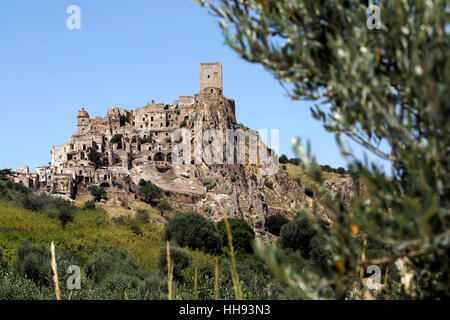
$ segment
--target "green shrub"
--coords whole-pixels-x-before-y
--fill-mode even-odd
[[[54,300],[55,296],[54,293],[53,288],[47,287],[38,287],[32,280],[28,279],[24,276],[18,274],[12,270],[4,269],[0,269],[0,301],[9,300]]]
[[[187,124],[185,120],[183,120],[180,124],[180,128],[186,127]]]
[[[139,143],[142,144],[148,143],[152,143],[156,142],[152,139],[152,135],[150,135],[146,137],[139,138]]]
[[[104,161],[102,153],[98,152],[96,149],[92,148],[88,148],[88,159],[93,163],[94,163],[97,168],[103,165],[104,165]]]
[[[130,120],[124,115],[120,115],[120,124],[121,128],[123,125],[124,127],[126,123],[130,123]]]
[[[155,200],[161,198],[163,193],[161,188],[160,188],[154,184],[149,181],[147,181],[141,182],[144,180],[141,180],[140,184],[139,182],[140,187],[138,193],[138,194],[142,199],[146,203],[150,204],[154,203]]]
[[[208,186],[212,189],[213,188],[215,187],[217,183],[214,179],[208,178],[203,178],[202,181],[203,185]]]
[[[7,265],[3,258],[3,253],[0,247],[0,270],[7,268]]]
[[[157,209],[161,212],[159,213],[164,214],[166,212],[172,211],[172,208],[169,202],[165,199],[164,199],[157,205]]]
[[[149,223],[150,220],[148,211],[144,209],[137,209],[136,212],[136,220],[140,223],[144,223],[142,224]]]
[[[71,202],[67,201],[61,204],[57,209],[58,213],[58,218],[64,230],[67,224],[74,221],[75,211],[75,207]]]
[[[208,214],[211,214],[212,210],[211,206],[207,205],[206,205],[202,207],[203,211]]]
[[[17,196],[17,194],[31,194],[32,190],[29,188],[20,183],[16,183],[10,180],[5,180],[7,181],[3,180],[6,179],[6,174],[3,176],[0,175],[1,179],[0,180],[0,196],[2,199],[9,200],[14,200],[14,196]]]
[[[109,291],[114,293],[117,292],[117,294],[120,298],[124,298],[124,292],[127,291],[127,294],[137,289],[140,283],[140,278],[134,275],[118,272],[120,273],[113,273],[105,277],[99,284],[98,290],[105,291]]]
[[[302,187],[301,180],[301,178],[300,177],[296,177],[295,180],[300,187]]]
[[[152,300],[162,300],[167,299],[168,293],[168,282],[166,278],[162,277],[158,274],[148,274],[139,284],[137,290],[138,295],[139,299]]]
[[[164,240],[167,241],[175,241],[179,246],[188,247],[194,250],[197,249],[209,253],[219,253],[221,246],[221,239],[213,222],[195,211],[189,211],[185,213],[178,213],[168,221],[165,227]]]
[[[143,234],[142,230],[138,222],[134,220],[130,220],[130,223],[126,226],[128,227],[130,231],[139,236],[142,236]]]
[[[91,200],[89,200],[85,202],[83,206],[83,210],[96,210],[96,208],[95,201]]]
[[[286,155],[284,154],[282,154],[279,158],[279,163],[284,164],[288,163],[288,159]]]
[[[88,187],[88,190],[93,197],[94,197],[94,201],[97,202],[101,201],[102,199],[106,199],[106,192],[102,186],[99,187],[97,186],[92,185]]]
[[[118,149],[122,149],[122,139],[123,135],[121,134],[116,134],[111,138],[110,142],[111,144],[115,144],[119,145],[117,147]]]
[[[32,193],[18,193],[13,196],[13,202],[17,205],[26,209],[33,211],[41,211],[44,207],[44,197],[38,196]]]
[[[242,283],[242,290],[245,299],[254,300],[264,300],[269,298],[268,291],[266,288],[271,287],[272,275],[270,269],[258,260],[254,259],[241,259],[236,262],[236,267],[240,282]],[[232,274],[231,276],[232,265],[230,259],[223,259],[219,266],[220,274],[224,276],[223,280],[228,286],[232,287]]]
[[[175,279],[181,280],[183,279],[181,271],[188,267],[192,262],[192,258],[189,252],[185,249],[179,247],[173,244],[170,244],[170,257],[173,264],[173,274]],[[166,245],[162,245],[160,249],[158,255],[158,268],[163,274],[167,274],[168,271],[167,266],[167,249]]]
[[[252,242],[255,238],[255,233],[251,226],[245,221],[241,219],[237,219],[229,218],[228,220],[232,237],[232,241],[235,252],[249,253],[253,252],[252,246]],[[223,245],[228,244],[228,238],[225,223],[222,219],[217,225],[218,232],[222,239]]]
[[[140,224],[143,222],[138,222],[137,219],[133,219],[127,216],[120,216],[116,218],[113,218],[114,222],[120,225],[124,226],[129,230],[140,237],[143,233]]]
[[[32,243],[27,241],[20,245],[17,250],[17,258],[14,265],[14,268],[17,273],[31,280],[38,286],[49,286],[52,282],[53,275],[51,268],[51,260],[50,245],[46,246]],[[58,275],[60,279],[64,278],[67,267],[73,263],[72,259],[66,254],[56,250],[55,254],[58,267]]]
[[[273,215],[266,218],[266,227],[269,232],[277,236],[279,236],[280,235],[281,227],[289,222],[289,220],[285,217],[278,213],[275,215]]]
[[[316,231],[314,230],[312,225],[308,218],[303,216],[297,216],[292,220],[288,223],[282,226],[278,242],[281,248],[294,250],[295,251],[300,251],[301,255],[306,259],[309,259],[310,255],[311,247],[311,242],[312,238],[316,235]]]
[[[97,284],[114,275],[119,274],[134,276],[138,276],[138,267],[135,258],[126,251],[121,250],[117,248],[103,247],[90,259],[87,265],[86,276]]]

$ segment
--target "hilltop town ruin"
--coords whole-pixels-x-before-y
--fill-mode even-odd
[[[222,67],[221,63],[200,63],[200,91],[192,96],[181,96],[171,104],[157,103],[153,102],[134,110],[115,108],[108,109],[106,117],[91,118],[85,107],[78,111],[77,120],[77,132],[73,134],[70,141],[54,147],[51,151],[51,161],[48,166],[40,166],[33,173],[26,167],[13,172],[13,180],[39,192],[75,199],[78,192],[91,185],[103,186],[111,191],[116,190],[129,194],[136,194],[140,179],[148,180],[160,187],[167,197],[198,210],[217,221],[225,215],[244,219],[252,225],[259,235],[264,235],[264,220],[266,215],[275,212],[283,212],[292,216],[296,211],[296,207],[305,200],[304,192],[299,185],[282,170],[272,176],[262,176],[258,170],[262,166],[248,163],[241,164],[209,165],[205,163],[173,164],[172,159],[172,151],[175,145],[171,138],[172,133],[179,128],[185,128],[194,134],[194,123],[200,121],[203,128],[213,128],[223,131],[230,129],[247,129],[236,121],[234,100],[226,98],[223,94]]]
[[[190,127],[190,123],[198,116],[199,105],[212,98],[224,106],[228,115],[235,121],[234,101],[222,97],[222,65],[218,63],[200,63],[200,92],[192,96],[182,96],[171,104],[157,103],[153,102],[134,110],[121,109],[116,107],[108,110],[106,117],[91,118],[88,112],[83,107],[77,114],[77,133],[73,134],[70,142],[66,142],[58,146],[54,146],[51,152],[51,161],[48,166],[41,166],[37,168],[35,173],[30,173],[27,167],[20,169],[16,171],[15,180],[33,189],[40,189],[49,193],[63,195],[71,198],[75,197],[75,185],[80,184],[96,184],[108,187],[121,183],[130,175],[130,169],[142,166],[161,166],[171,163],[171,153],[173,144],[170,138],[173,131],[181,127]],[[101,153],[102,163],[95,163],[88,158],[91,150]]]

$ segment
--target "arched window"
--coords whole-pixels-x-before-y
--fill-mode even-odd
[[[154,157],[154,161],[164,161],[164,155],[161,153],[157,153]]]

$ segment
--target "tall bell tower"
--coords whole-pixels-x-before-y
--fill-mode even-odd
[[[88,124],[90,116],[89,116],[88,112],[84,110],[84,108],[81,109],[83,110],[79,110],[78,113],[77,119],[78,129],[78,134],[84,134],[86,131]]]
[[[221,95],[223,93],[222,72],[222,67],[221,63],[200,63],[200,93],[210,93],[217,94]]]

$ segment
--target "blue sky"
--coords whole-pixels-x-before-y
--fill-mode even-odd
[[[346,165],[336,146],[333,134],[326,133],[319,122],[311,118],[309,109],[314,102],[292,102],[273,77],[260,66],[246,62],[225,45],[217,20],[204,9],[189,0],[94,0],[47,0],[33,1],[16,0],[0,3],[0,108],[2,115],[0,129],[0,167],[18,168],[27,164],[32,168],[49,163],[51,146],[67,142],[76,130],[76,111],[85,106],[92,117],[105,116],[108,108],[116,106],[131,109],[145,105],[149,101],[172,103],[180,95],[191,95],[199,91],[198,67],[200,62],[222,62],[224,76],[224,95],[235,100],[237,120],[254,129],[280,129],[280,152],[293,157],[291,140],[298,136],[310,140],[313,152],[319,163],[337,167]],[[67,9],[71,4],[81,7],[81,30],[66,29]],[[362,149],[356,148],[360,156]]]

